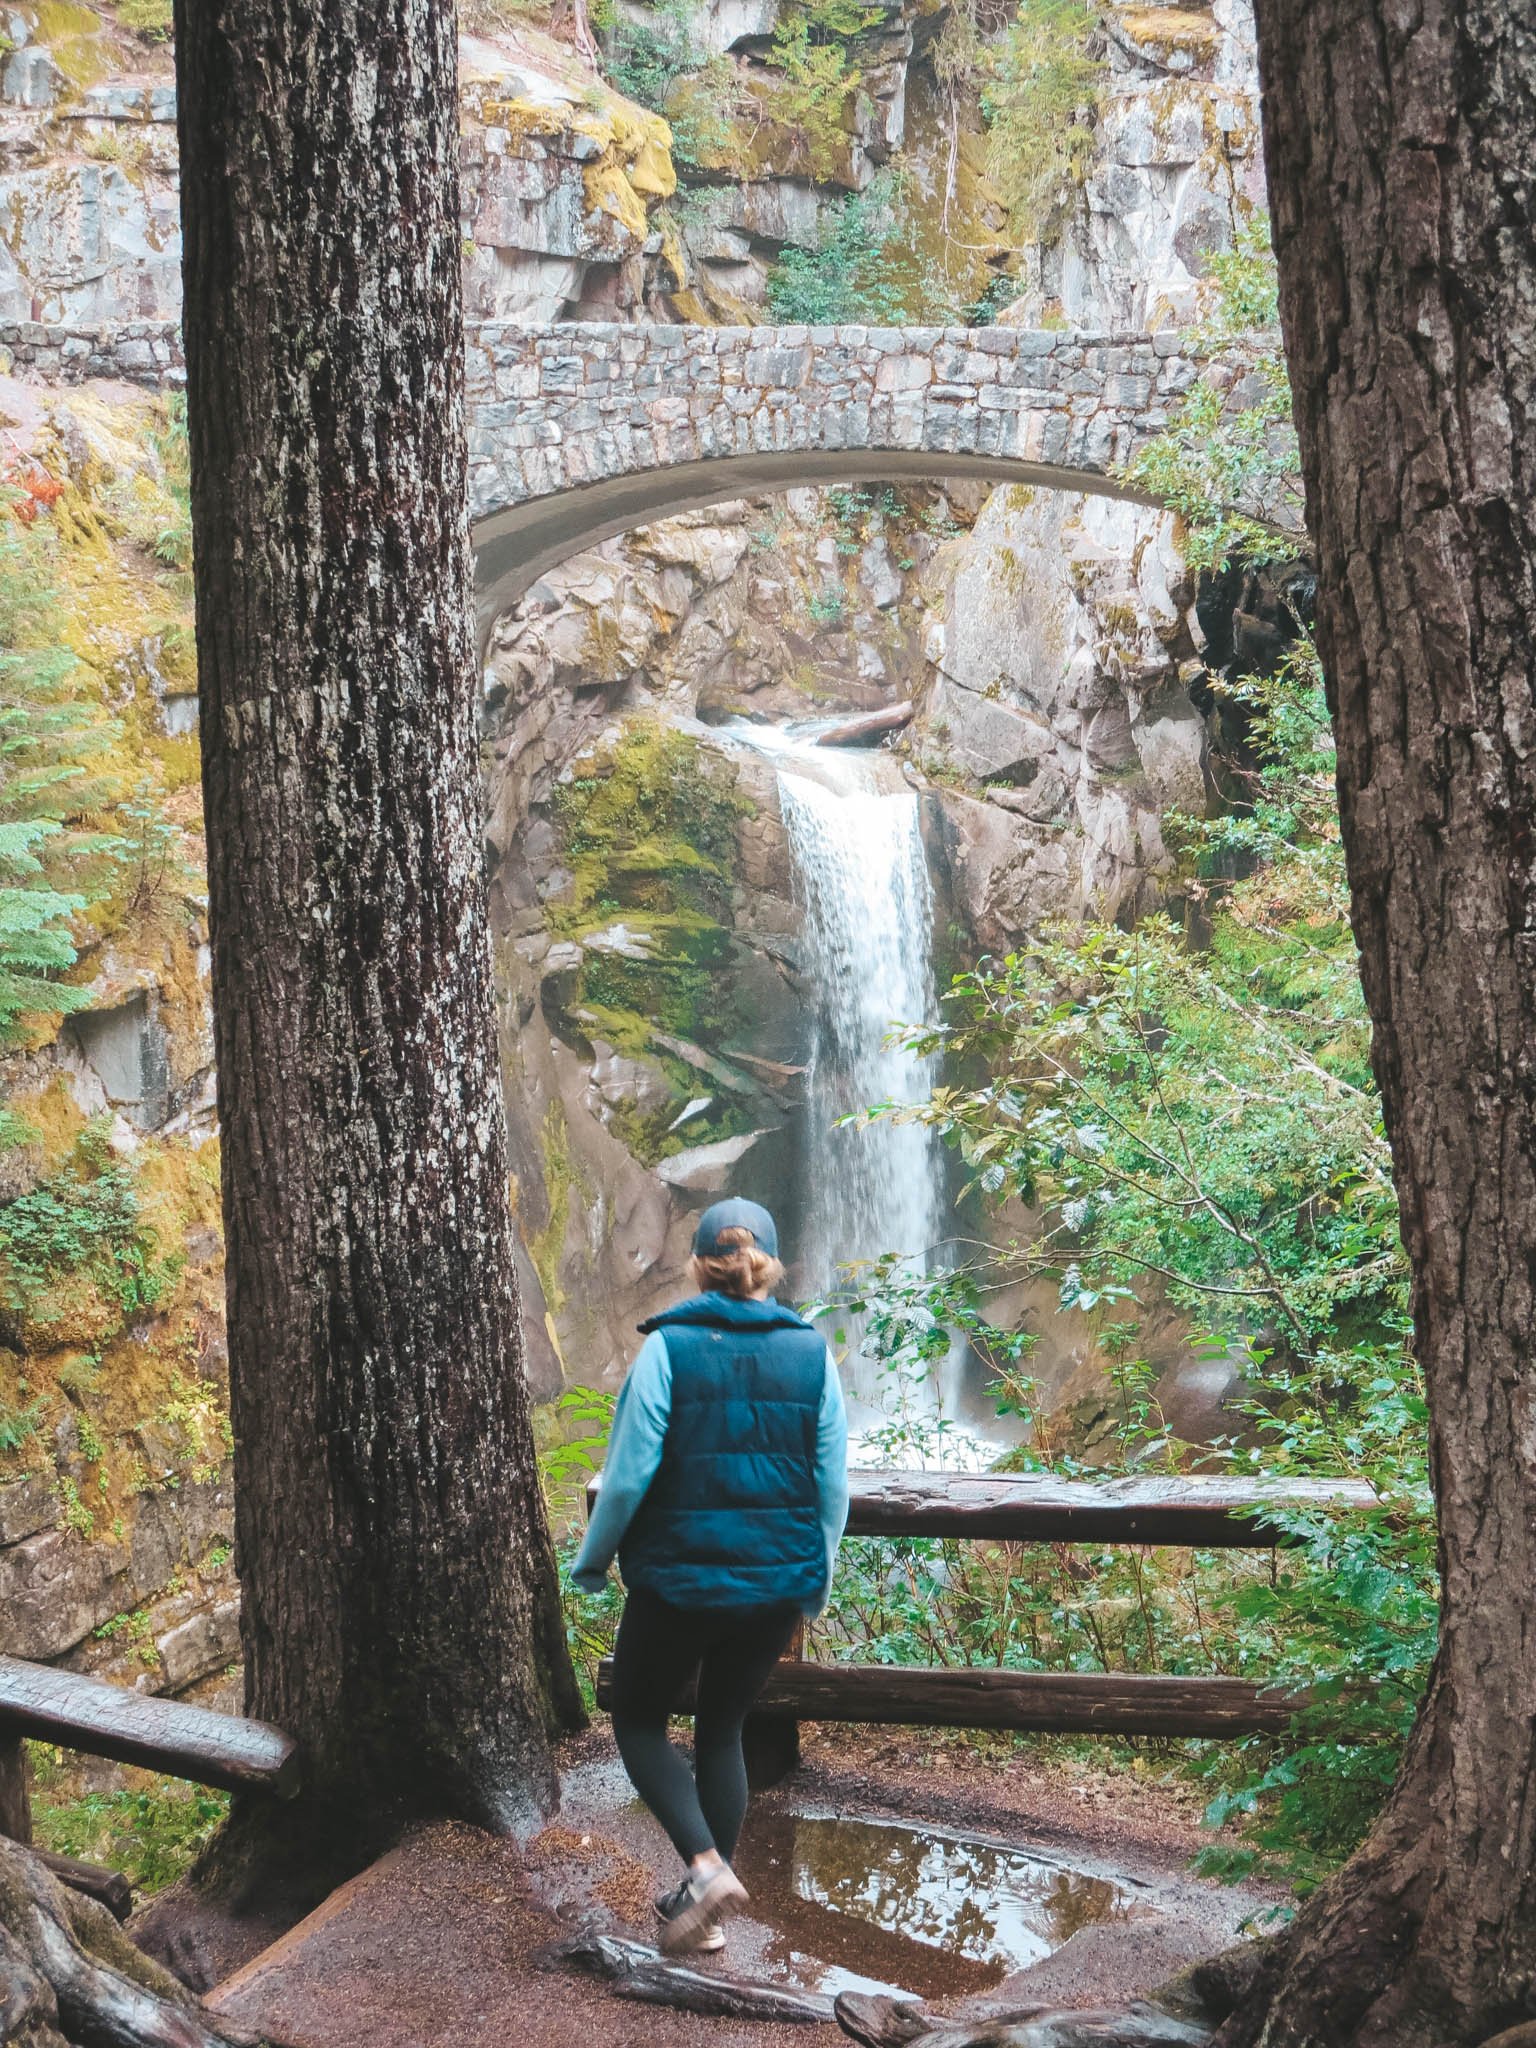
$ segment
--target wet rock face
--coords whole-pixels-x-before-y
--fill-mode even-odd
[[[921,522],[924,510],[947,506],[941,494],[919,493],[907,519],[900,509],[869,539],[867,505],[846,493],[860,525],[839,527],[837,502],[820,492],[795,491],[773,501],[734,501],[653,524],[573,557],[537,581],[522,602],[491,627],[484,670],[490,744],[500,768],[492,777],[492,841],[499,848],[509,845],[527,804],[546,800],[554,775],[619,714],[646,709],[717,724],[737,715],[769,720],[841,708],[870,709],[896,698],[920,655],[917,607],[904,601],[938,551],[938,540]]]
[[[466,37],[463,45],[462,150],[466,316],[471,320],[505,320],[533,326],[562,318],[634,317],[643,295],[650,233],[648,210],[676,190],[669,131],[663,119],[582,75],[568,50],[530,34],[526,53]]]
[[[152,1490],[143,1495],[121,1541],[87,1537],[67,1523],[54,1475],[31,1474],[0,1487],[0,1652],[29,1659],[63,1662],[73,1669],[124,1680],[143,1690],[182,1692],[222,1669],[238,1655],[238,1594],[227,1562],[233,1526],[230,1475],[227,1469],[205,1481],[182,1481],[172,1490]]]
[[[92,373],[142,376],[172,367],[174,326],[180,311],[180,243],[175,92],[170,48],[121,33],[108,9],[14,7],[5,17],[12,48],[0,78],[0,326],[46,325],[68,331],[77,348],[57,369],[76,376],[88,365],[90,329],[142,326],[125,339],[143,353],[91,366]],[[565,316],[637,317],[654,246],[647,213],[676,186],[665,121],[591,78],[576,54],[528,24],[515,39],[462,38],[461,60],[466,308],[469,318],[539,323]],[[46,349],[46,343],[24,334],[21,346]]]
[[[677,189],[668,123],[594,76],[575,51],[526,20],[512,33],[461,36],[465,298],[469,319],[539,324],[562,318],[738,317],[764,305],[767,272],[787,243],[813,244],[827,189],[861,190],[907,141],[908,77],[924,9],[898,4],[864,38],[860,83],[842,111],[834,162],[795,163],[798,136],[788,128],[710,181],[685,226],[651,224],[651,213]],[[75,331],[139,321],[163,328],[178,318],[180,295],[175,93],[169,47],[123,34],[108,10],[13,8],[6,17],[13,47],[0,70],[0,326],[39,322]],[[759,58],[779,16],[775,0],[706,0],[688,28],[690,46],[771,85],[781,75],[763,70]],[[629,9],[643,23],[651,8]]]
[[[1299,571],[1268,578],[1226,577],[1198,590],[1182,558],[1173,519],[1147,510],[1053,493],[996,492],[934,598],[928,631],[929,674],[910,749],[940,783],[950,876],[958,914],[987,948],[1011,946],[1045,916],[1086,912],[1113,917],[1150,906],[1172,878],[1160,821],[1170,809],[1202,814],[1207,802],[1206,668],[1265,668],[1284,650]],[[1212,0],[1206,5],[1108,8],[1103,15],[1107,73],[1082,193],[1056,229],[1024,255],[1028,286],[1004,320],[1026,326],[1041,319],[1157,331],[1198,317],[1211,252],[1229,247],[1239,224],[1264,201],[1258,143],[1258,86],[1249,0]]]
[[[1159,819],[1167,809],[1203,811],[1206,800],[1206,731],[1186,685],[1199,668],[1203,634],[1194,610],[1195,587],[1174,543],[1171,517],[1113,503],[1023,491],[995,492],[961,549],[929,627],[931,677],[909,742],[915,762],[940,783],[954,890],[964,921],[985,949],[1009,946],[1045,917],[1086,910],[1110,916],[1152,900],[1168,867]]]
[[[1103,10],[1107,73],[1095,131],[1093,158],[1079,196],[1061,232],[1026,254],[1029,286],[1008,317],[1029,322],[1054,312],[1073,325],[1145,328],[1179,324],[1199,311],[1199,286],[1213,254],[1229,248],[1240,221],[1265,204],[1260,143],[1257,64],[1250,0],[1196,0],[1192,5],[1114,5]]]

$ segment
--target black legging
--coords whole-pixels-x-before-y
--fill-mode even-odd
[[[612,1678],[612,1722],[619,1752],[634,1786],[687,1862],[714,1847],[727,1861],[733,1854],[747,1807],[748,1789],[742,1746],[743,1722],[793,1633],[801,1611],[794,1603],[732,1609],[681,1609],[640,1588],[629,1592],[615,1647]],[[698,1674],[693,1767],[667,1737],[667,1721],[688,1679],[697,1670]]]

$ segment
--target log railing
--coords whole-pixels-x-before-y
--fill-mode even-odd
[[[268,1724],[138,1692],[70,1672],[0,1655],[0,1833],[27,1844],[32,1836],[24,1737],[38,1739],[222,1789],[263,1791],[285,1799],[298,1791],[301,1759],[292,1738]],[[121,1917],[128,1908],[128,1888],[122,1878],[67,1858],[44,1857],[64,1881],[103,1900]]]
[[[769,1782],[792,1766],[798,1753],[798,1722],[803,1719],[1125,1735],[1221,1738],[1284,1732],[1305,1697],[1232,1678],[1133,1673],[1029,1673],[981,1667],[940,1668],[809,1662],[797,1643],[774,1671],[757,1705],[750,1759],[757,1782]],[[1293,1540],[1288,1532],[1298,1514],[1319,1510],[1360,1514],[1380,1505],[1370,1485],[1349,1479],[1239,1479],[1202,1473],[1069,1481],[1052,1475],[867,1470],[850,1473],[849,1536],[938,1537],[1037,1543],[1264,1549]],[[598,1671],[598,1703],[609,1704],[611,1673],[606,1659]],[[601,1482],[598,1477],[588,1488],[589,1509]]]

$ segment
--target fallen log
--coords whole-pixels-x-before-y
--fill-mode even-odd
[[[781,1090],[788,1091],[794,1082],[806,1076],[809,1071],[807,1066],[788,1063],[733,1048],[731,1058],[734,1063],[759,1073]]]
[[[120,1924],[126,1921],[132,1909],[132,1888],[127,1878],[120,1873],[88,1862],[42,1850],[33,1850],[39,1859],[62,1884],[104,1906]]]
[[[797,2024],[826,2024],[835,2017],[831,1998],[789,1987],[713,1976],[662,1956],[656,1949],[599,1931],[588,1931],[546,1949],[539,1959],[544,1968],[571,1967],[611,1983],[617,1996],[709,2017]]]
[[[1213,2027],[1140,2001],[1115,2009],[1063,2011],[1032,2007],[971,2022],[955,2022],[929,2017],[919,2009],[888,1998],[845,1992],[835,1999],[835,2015],[842,2031],[867,2048],[1007,2048],[1201,2048],[1213,2038]]]
[[[0,2041],[24,2040],[30,2048],[63,2048],[66,2043],[86,2048],[256,2048],[256,2037],[225,2023],[213,2024],[192,1993],[135,1946],[105,1907],[61,1885],[37,1854],[10,1840],[0,1839]]]
[[[900,703],[855,716],[817,735],[816,744],[823,747],[843,746],[854,747],[873,745],[888,733],[901,729],[912,721],[915,706],[908,700]]]
[[[1110,1673],[1029,1673],[985,1667],[938,1668],[786,1661],[774,1668],[754,1706],[754,1714],[800,1720],[1146,1736],[1218,1738],[1286,1733],[1306,1694],[1265,1691],[1239,1678]],[[611,1699],[611,1659],[599,1663],[597,1702],[606,1709]],[[681,1692],[673,1711],[683,1715],[692,1711],[692,1687]]]
[[[28,1736],[227,1790],[262,1790],[286,1799],[298,1790],[300,1770],[298,1748],[290,1737],[270,1725],[111,1685],[76,1673],[0,1655],[0,1737]]]

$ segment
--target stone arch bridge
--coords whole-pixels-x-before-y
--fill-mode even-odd
[[[477,603],[482,629],[543,572],[582,547],[645,521],[737,496],[810,484],[964,476],[1152,501],[1117,475],[1143,442],[1168,424],[1171,404],[1204,373],[1226,384],[1233,407],[1252,402],[1244,363],[1208,366],[1179,331],[1120,337],[1017,328],[887,329],[860,326],[724,328],[571,324],[539,329],[480,327],[469,336],[467,368],[472,515],[477,556]]]
[[[728,328],[571,323],[545,327],[471,326],[466,355],[471,509],[477,560],[477,605],[482,631],[543,572],[583,547],[649,520],[743,495],[821,483],[969,477],[1156,502],[1120,479],[1136,450],[1168,424],[1172,404],[1200,378],[1220,386],[1230,413],[1258,402],[1257,362],[1240,354],[1207,360],[1192,337],[1176,330],[1119,335],[996,326],[983,329],[772,326]],[[111,329],[0,325],[0,341],[25,376],[52,383],[103,375],[154,384],[182,381],[180,336],[174,323],[131,322]],[[1299,491],[1277,506],[1244,507],[1288,534],[1300,534]]]

